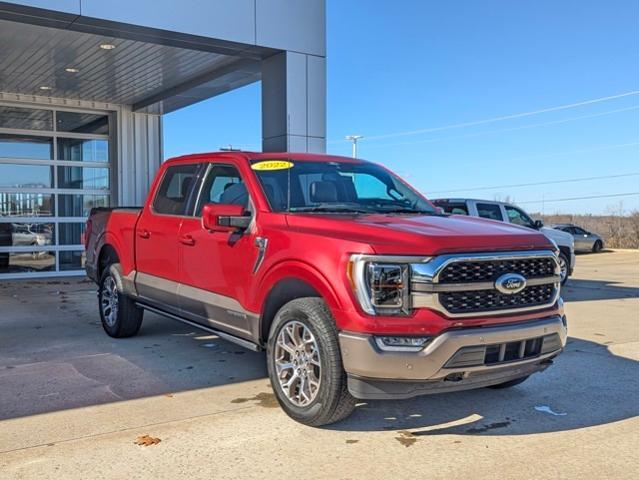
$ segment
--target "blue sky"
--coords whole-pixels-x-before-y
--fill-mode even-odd
[[[639,195],[558,202],[554,199],[639,192],[639,15],[639,3],[632,1],[581,2],[573,1],[443,1],[327,0],[328,152],[349,155],[351,146],[343,139],[346,134],[362,134],[359,156],[389,166],[431,198],[447,196],[512,199],[530,212],[601,213],[622,208],[625,213],[639,209]],[[167,115],[164,130],[166,156],[217,149],[230,143],[249,149],[259,148],[261,135],[260,87],[257,83]],[[464,124],[630,93],[634,93],[561,110],[459,127]],[[521,187],[506,186],[602,176],[612,178]]]

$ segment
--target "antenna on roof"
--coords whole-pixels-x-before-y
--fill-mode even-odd
[[[230,144],[226,147],[220,147],[220,151],[230,152],[237,151],[242,151],[242,149],[240,148],[234,147]]]

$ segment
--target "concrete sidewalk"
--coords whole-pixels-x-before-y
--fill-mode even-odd
[[[402,402],[363,402],[349,420],[327,428],[313,429],[293,422],[278,408],[266,379],[263,354],[251,352],[172,321],[147,313],[139,337],[115,341],[101,332],[93,284],[79,280],[11,282],[0,283],[0,478],[291,478],[505,478],[639,478],[639,252],[619,251],[578,257],[575,276],[564,291],[571,337],[566,351],[549,370],[510,390],[483,390],[418,398]],[[153,446],[139,446],[134,443],[143,434],[162,440]]]

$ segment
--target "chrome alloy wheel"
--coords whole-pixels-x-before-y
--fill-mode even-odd
[[[564,256],[560,255],[558,259],[560,268],[560,277],[561,283],[563,283],[568,274],[568,265],[566,260]]]
[[[288,400],[295,405],[301,407],[309,405],[316,397],[320,387],[321,379],[321,368],[319,348],[316,339],[308,327],[298,321],[293,320],[286,323],[279,332],[273,354],[276,373],[281,388]]]
[[[106,325],[112,327],[116,324],[119,300],[119,296],[116,282],[112,276],[105,277],[102,287],[100,306]]]

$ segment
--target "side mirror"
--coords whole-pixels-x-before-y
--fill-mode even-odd
[[[204,205],[202,212],[202,224],[204,228],[212,232],[218,231],[221,232],[230,232],[247,229],[251,221],[251,216],[244,215],[245,209],[242,205],[224,204],[214,204],[210,203]]]
[[[544,224],[542,220],[535,220],[534,223],[534,228],[539,230],[540,229],[544,226]]]

